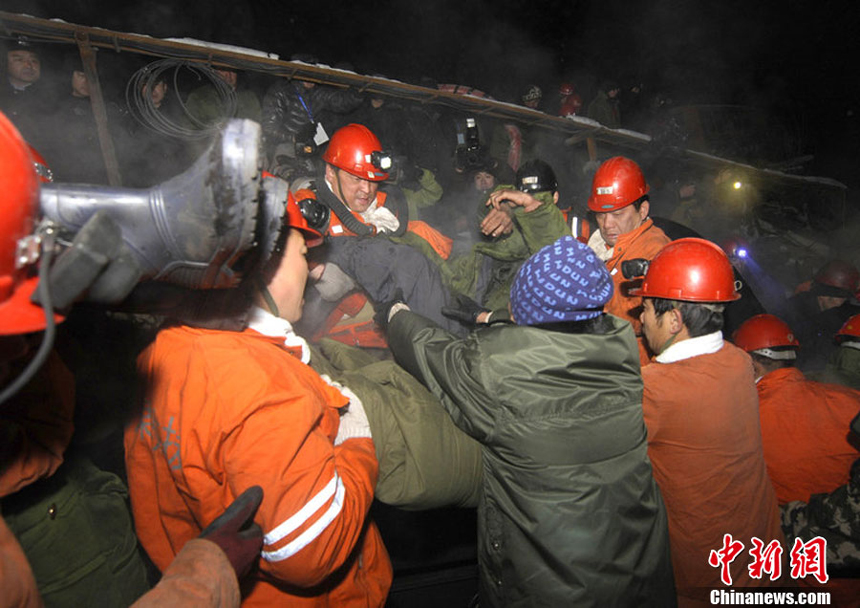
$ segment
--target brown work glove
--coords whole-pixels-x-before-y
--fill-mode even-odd
[[[236,498],[233,503],[200,534],[200,538],[213,542],[224,551],[239,578],[246,574],[259,557],[263,542],[263,535],[261,527],[253,522],[253,518],[263,498],[263,489],[259,486],[252,486]]]

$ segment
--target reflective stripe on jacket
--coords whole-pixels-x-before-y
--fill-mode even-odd
[[[194,538],[244,490],[256,483],[264,489],[264,499],[255,519],[265,534],[260,576],[245,600],[245,605],[337,606],[343,605],[380,606],[384,602],[391,580],[391,566],[376,527],[366,521],[378,472],[372,439],[358,438],[333,446],[345,397],[289,352],[282,342],[250,330],[231,332],[177,326],[162,330],[139,359],[139,368],[149,382],[142,414],[126,429],[125,442],[132,505],[140,541],[158,567],[164,570],[186,541]]]

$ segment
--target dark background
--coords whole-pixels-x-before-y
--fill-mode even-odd
[[[749,104],[786,119],[801,136],[805,152],[815,155],[805,172],[835,178],[853,187],[859,186],[860,132],[857,125],[858,87],[854,68],[860,48],[860,10],[852,2],[820,0],[815,2],[659,0],[558,1],[488,0],[378,0],[374,2],[317,0],[151,1],[125,7],[115,0],[3,1],[3,10],[159,37],[190,37],[274,52],[285,60],[297,53],[311,54],[332,67],[345,63],[359,73],[378,74],[417,84],[421,77],[476,87],[501,100],[514,101],[527,83],[536,82],[548,93],[562,80],[573,80],[587,103],[602,80],[611,79],[625,86],[640,80],[648,93],[662,93],[677,103]]]

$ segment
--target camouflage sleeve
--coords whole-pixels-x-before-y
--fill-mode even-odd
[[[781,506],[781,523],[789,547],[793,545],[795,537],[807,541],[817,536],[823,537],[827,542],[827,565],[837,571],[851,571],[855,573],[860,569],[860,458],[853,463],[849,482],[830,493],[816,494],[811,497],[809,502],[794,501]]]

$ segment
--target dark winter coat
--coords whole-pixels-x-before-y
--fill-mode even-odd
[[[281,79],[269,88],[263,99],[261,121],[267,152],[271,156],[279,144],[294,145],[296,134],[312,127],[321,120],[320,116],[325,112],[346,113],[355,109],[362,103],[363,97],[360,93],[352,90],[323,85],[317,85],[310,89],[304,88],[301,84]],[[329,138],[332,133],[325,124]]]
[[[675,601],[665,509],[652,475],[642,411],[642,388],[635,337],[628,323],[610,316],[608,334],[574,334],[533,327],[505,325],[479,329],[460,340],[413,312],[397,312],[389,325],[389,344],[398,362],[422,381],[440,399],[457,426],[483,444],[483,485],[480,499],[478,540],[481,606],[673,606]]]

